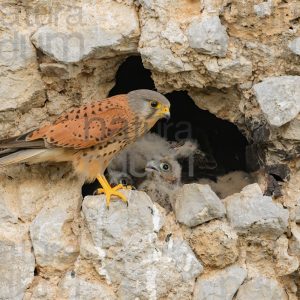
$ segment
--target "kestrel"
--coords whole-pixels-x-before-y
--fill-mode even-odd
[[[174,194],[181,185],[181,167],[177,160],[173,157],[163,157],[165,158],[155,159],[148,162],[145,169],[147,174],[146,180],[137,187],[146,192],[154,202],[156,202],[167,210],[168,212],[172,210]]]
[[[93,102],[70,110],[62,114],[54,123],[46,125],[32,131],[16,137],[0,141],[0,149],[4,149],[0,155],[0,166],[4,166],[22,162],[35,163],[52,161],[57,162],[72,162],[76,172],[83,175],[88,182],[98,180],[102,187],[98,192],[106,194],[106,203],[108,207],[111,197],[116,196],[127,203],[126,197],[118,191],[125,187],[121,184],[111,187],[104,175],[105,170],[111,161],[121,150],[151,129],[160,118],[170,118],[170,102],[164,96],[157,92],[149,90],[135,90],[128,93]]]

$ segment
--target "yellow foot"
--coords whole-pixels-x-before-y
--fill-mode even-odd
[[[111,187],[107,181],[104,176],[102,176],[97,177],[97,178],[100,183],[102,187],[95,192],[98,194],[105,194],[106,196],[106,205],[108,209],[109,207],[112,196],[115,196],[119,198],[128,205],[127,199],[126,196],[119,192],[118,190],[123,189],[131,189],[131,187],[125,186],[124,186],[121,184],[118,185],[114,187]]]

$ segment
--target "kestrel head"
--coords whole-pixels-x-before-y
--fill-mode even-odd
[[[128,98],[129,104],[132,110],[139,116],[148,120],[152,119],[157,121],[162,118],[170,119],[170,103],[166,97],[159,93],[155,91],[144,89],[135,90],[128,93]]]
[[[155,178],[168,183],[177,184],[180,182],[181,176],[181,167],[177,160],[176,160],[172,158],[164,157],[166,158],[159,159],[155,159],[148,162],[145,169],[148,178]]]

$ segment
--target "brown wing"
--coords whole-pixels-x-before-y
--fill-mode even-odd
[[[121,108],[113,108],[106,111],[98,113],[97,115],[92,114],[82,118],[77,118],[69,120],[65,119],[59,122],[55,122],[54,124],[46,126],[31,133],[27,138],[28,141],[43,139],[52,146],[79,149],[87,148],[107,141],[114,137],[121,132],[128,130],[129,122],[133,116],[131,112],[127,109]]]
[[[89,103],[76,108],[72,108],[72,109],[61,114],[58,119],[54,122],[54,124],[58,124],[64,121],[71,120],[82,119],[87,117],[88,116],[98,115],[104,112],[113,108],[122,108],[127,109],[127,95],[117,95],[112,97],[108,98],[102,100]]]

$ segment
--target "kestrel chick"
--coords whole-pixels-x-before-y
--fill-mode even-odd
[[[171,158],[165,157],[165,158],[154,160],[149,161],[146,166],[147,178],[143,183],[139,185],[138,189],[145,191],[149,195],[152,200],[156,202],[163,207],[168,211],[172,211],[172,203],[174,192],[180,187],[181,183],[181,167],[177,160],[172,157]]]
[[[0,152],[0,166],[4,166],[22,162],[37,163],[50,161],[59,162],[69,161],[73,163],[75,171],[83,175],[89,183],[97,178],[103,188],[97,191],[106,195],[106,202],[108,207],[112,196],[116,196],[127,202],[125,196],[118,191],[124,187],[120,184],[112,188],[104,176],[104,172],[110,162],[123,148],[132,143],[139,137],[151,129],[159,119],[170,116],[170,104],[166,97],[157,92],[149,90],[136,90],[126,94],[119,95],[74,108],[62,114],[54,123],[46,125],[20,136],[0,141],[0,148],[5,149],[2,156]]]
[[[196,142],[189,140],[183,141],[179,143],[175,142],[170,142],[158,135],[153,133],[149,133],[139,139],[133,144],[114,158],[108,168],[108,174],[112,173],[112,177],[116,174],[120,173],[127,174],[138,183],[147,175],[145,171],[147,162],[155,158],[172,157],[175,159],[180,158],[187,157],[196,151],[198,146]]]

